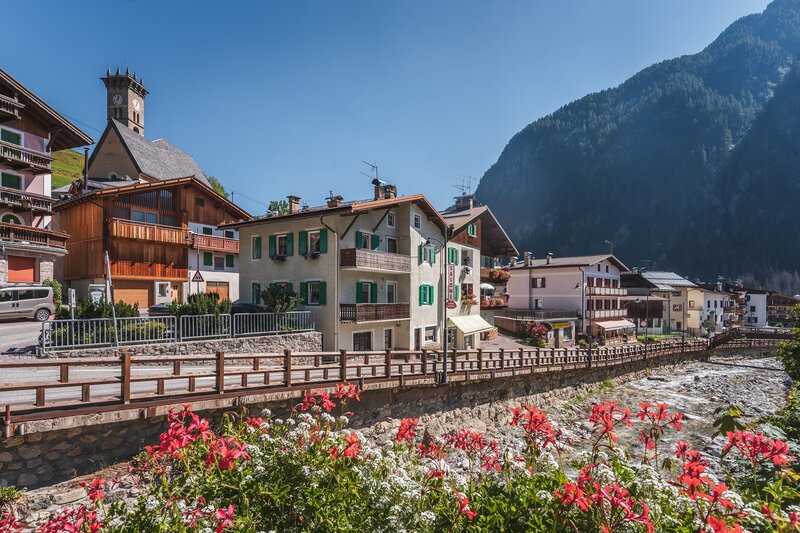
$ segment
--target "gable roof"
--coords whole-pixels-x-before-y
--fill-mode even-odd
[[[425,214],[444,231],[448,224],[441,215],[432,205],[423,194],[412,195],[376,200],[365,200],[346,202],[332,207],[324,206],[305,208],[293,213],[286,212],[259,216],[246,220],[223,224],[227,227],[238,227],[263,223],[271,223],[291,219],[304,218],[334,214],[344,215],[357,214],[376,209],[386,209],[409,203],[417,203]]]
[[[221,195],[208,185],[200,181],[193,176],[145,183],[133,182],[113,182],[120,184],[115,186],[105,186],[106,182],[99,182],[100,187],[56,203],[53,210],[60,211],[67,207],[89,201],[94,198],[139,192],[185,184],[193,186],[202,190],[219,201],[237,217],[243,220],[252,219],[251,215],[225,197]]]
[[[505,256],[518,257],[519,253],[502,226],[493,214],[488,206],[478,206],[457,211],[447,210],[441,213],[443,217],[452,227],[453,236],[465,230],[468,224],[478,219],[482,220],[481,254],[493,257]]]
[[[678,292],[678,289],[683,287],[690,288],[699,288],[697,285],[685,278],[673,272],[661,271],[647,271],[639,273],[642,278],[651,284],[655,290],[673,292]]]
[[[523,262],[519,262],[515,265],[511,267],[512,269],[543,268],[574,267],[584,267],[593,266],[605,260],[609,261],[616,265],[621,271],[625,272],[629,271],[628,267],[612,254],[601,254],[601,255],[566,257],[552,257],[548,264],[547,259],[535,259],[531,260],[530,266],[525,266]]]
[[[97,153],[110,131],[115,131],[138,171],[156,180],[162,181],[192,176],[205,185],[209,185],[207,178],[193,158],[189,155],[164,139],[150,140],[126,127],[115,119],[110,119],[108,124],[89,160],[90,168]]]
[[[24,106],[25,111],[40,121],[47,127],[55,132],[51,137],[51,151],[55,151],[89,145],[93,143],[93,139],[86,134],[71,122],[0,67],[0,83],[8,87],[18,94],[18,99]]]

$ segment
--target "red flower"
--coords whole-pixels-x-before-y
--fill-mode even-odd
[[[398,429],[397,438],[397,442],[407,441],[413,443],[416,433],[416,428],[419,423],[419,419],[415,418],[403,418]]]
[[[740,525],[735,523],[730,524],[723,518],[713,516],[709,516],[706,520],[706,522],[711,528],[714,533],[741,533],[742,529]]]
[[[263,418],[259,417],[247,417],[246,422],[248,425],[254,428],[258,429],[262,429],[262,425],[263,425],[265,421]]]
[[[789,455],[789,446],[782,441],[777,439],[773,440],[758,432],[744,431],[738,430],[737,432],[727,432],[728,442],[722,449],[723,455],[735,447],[740,453],[745,458],[754,466],[766,461],[771,461],[776,466],[781,466],[789,463],[795,461],[796,457]]]
[[[545,412],[538,409],[528,404],[523,407],[516,407],[511,409],[512,419],[509,425],[516,426],[522,425],[526,433],[526,438],[529,444],[536,449],[543,448],[549,445],[555,445],[556,442],[554,429]]]
[[[25,528],[27,524],[18,520],[16,517],[9,513],[2,513],[0,516],[0,533],[16,533],[21,532]]]
[[[345,448],[340,452],[338,445],[332,447],[327,451],[333,459],[337,459],[343,457],[354,459],[357,457],[360,451],[360,443],[357,434],[354,432],[350,432],[345,438],[346,444]]]
[[[584,512],[588,510],[591,501],[584,497],[584,491],[576,484],[564,481],[563,492],[554,491],[554,495],[565,506],[577,505]]]
[[[336,385],[336,392],[332,395],[337,399],[355,399],[356,401],[360,401],[360,395],[361,389],[357,386],[353,384],[347,383],[343,384],[338,382]]]
[[[221,470],[229,470],[234,468],[236,461],[240,459],[249,460],[250,456],[246,451],[247,445],[238,441],[235,437],[223,437],[211,443],[206,459],[206,465],[215,465]]]
[[[94,502],[101,501],[103,500],[104,496],[102,489],[107,479],[99,478],[93,478],[90,483],[83,481],[79,482],[80,486],[87,490],[87,493],[90,500]]]
[[[215,530],[216,533],[220,533],[226,528],[233,525],[234,507],[231,503],[226,509],[217,509],[215,515],[217,522],[217,526]]]
[[[469,509],[469,501],[466,496],[463,495],[457,491],[454,490],[454,494],[458,500],[459,510],[459,514],[467,517],[471,522],[478,513]]]
[[[632,427],[631,414],[627,408],[620,408],[617,402],[613,402],[606,400],[605,402],[593,405],[589,421],[595,425],[595,431],[599,431],[601,437],[604,436],[613,442],[617,442],[618,439],[614,432],[615,428],[620,425],[624,424]]]
[[[483,435],[471,430],[463,429],[463,428],[456,434],[445,435],[445,438],[450,445],[457,449],[463,450],[469,455],[475,455],[488,446],[488,444]]]

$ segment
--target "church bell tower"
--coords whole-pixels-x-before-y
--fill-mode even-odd
[[[137,78],[135,72],[132,76],[128,68],[122,74],[118,67],[114,74],[108,69],[105,77],[101,78],[107,90],[107,120],[115,119],[138,134],[144,136],[144,101],[149,91],[144,87],[142,78]]]

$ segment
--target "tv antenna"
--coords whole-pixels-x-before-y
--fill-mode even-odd
[[[477,179],[471,176],[462,175],[460,177],[461,183],[459,184],[451,185],[455,188],[460,191],[462,195],[467,195],[471,194],[472,190],[472,181]]]
[[[377,163],[371,163],[362,159],[362,163],[370,167],[371,174],[363,171],[358,171],[362,174],[372,179],[380,180],[378,171],[378,167]]]

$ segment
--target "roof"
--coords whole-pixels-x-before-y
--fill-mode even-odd
[[[661,271],[646,271],[634,274],[650,285],[652,289],[665,292],[678,292],[678,288],[699,288],[698,286],[687,279],[673,272]]]
[[[455,211],[450,209],[440,213],[446,221],[453,226],[453,235],[465,230],[468,224],[479,218],[489,223],[482,226],[481,250],[483,255],[495,257],[502,256],[518,257],[519,253],[514,244],[488,206],[478,206]]]
[[[93,139],[68,120],[8,73],[0,67],[0,83],[4,84],[17,93],[19,101],[25,105],[25,110],[43,123],[54,132],[51,138],[51,151],[55,151],[89,145],[93,143]]]
[[[547,259],[535,259],[531,260],[530,266],[525,266],[523,262],[519,262],[510,268],[514,269],[529,269],[569,267],[580,267],[593,266],[603,261],[607,260],[617,265],[620,270],[625,272],[629,271],[628,267],[612,254],[601,254],[601,255],[566,257],[551,257],[549,264]]]
[[[200,181],[193,176],[169,180],[145,183],[135,182],[127,182],[127,185],[115,186],[90,190],[84,194],[78,195],[58,203],[53,207],[57,211],[63,210],[64,208],[86,202],[99,197],[118,195],[128,193],[132,193],[184,184],[192,185],[203,190],[208,194],[216,198],[237,216],[243,219],[251,218],[251,215],[225,197],[221,195],[208,185]],[[91,186],[93,180],[88,180]]]
[[[594,324],[607,331],[613,330],[624,329],[632,329],[636,327],[634,323],[629,321],[626,319],[600,319],[592,321]]]
[[[466,315],[464,316],[455,316],[448,318],[448,323],[452,324],[466,335],[487,331],[493,329],[493,326],[491,325],[479,315]]]
[[[285,212],[254,217],[248,220],[243,220],[225,224],[221,226],[238,228],[242,226],[283,221],[287,219],[293,219],[334,214],[346,215],[357,214],[377,209],[391,208],[408,203],[415,203],[419,205],[429,218],[444,230],[447,226],[447,222],[432,205],[423,194],[412,195],[376,200],[365,200],[344,202],[339,205],[331,207],[327,206],[307,207],[295,212]]]
[[[157,180],[167,180],[193,176],[205,185],[209,185],[207,178],[196,162],[191,156],[164,139],[149,140],[125,126],[116,120],[111,119],[98,142],[98,147],[102,146],[104,140],[111,129],[117,133],[138,171]],[[96,148],[90,157],[89,164],[90,168],[98,150]]]

